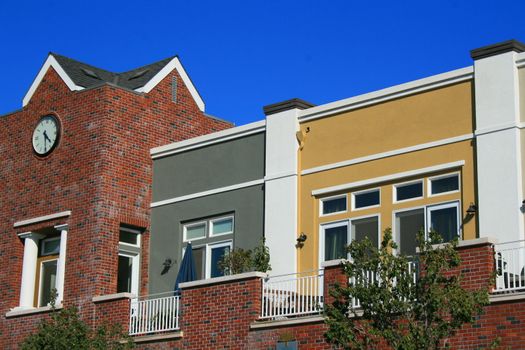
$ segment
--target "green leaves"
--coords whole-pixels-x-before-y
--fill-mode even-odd
[[[269,249],[265,244],[264,237],[258,246],[251,250],[246,250],[239,248],[234,249],[222,257],[218,264],[219,269],[226,274],[237,274],[250,271],[255,271],[266,272],[271,270]]]
[[[437,349],[447,338],[452,336],[465,323],[474,322],[474,316],[481,312],[483,306],[488,304],[488,286],[482,286],[476,291],[467,291],[461,285],[460,257],[456,249],[457,240],[443,245],[441,236],[435,232],[430,232],[426,241],[422,230],[418,235],[419,254],[411,259],[401,254],[395,254],[396,245],[392,240],[391,230],[387,229],[384,233],[380,248],[374,247],[368,239],[361,241],[353,241],[347,249],[352,259],[344,264],[344,271],[350,280],[348,286],[336,286],[329,294],[336,300],[331,304],[326,306],[326,322],[329,328],[325,335],[327,340],[346,349],[374,349],[378,343],[386,343],[395,349]]]

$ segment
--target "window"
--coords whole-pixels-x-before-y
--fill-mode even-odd
[[[398,202],[416,199],[423,197],[423,180],[418,180],[420,181],[413,182],[394,185],[394,202]]]
[[[320,201],[320,209],[321,215],[326,215],[344,212],[346,212],[347,208],[347,195],[333,197],[322,199]]]
[[[377,206],[380,205],[380,189],[372,189],[374,190],[369,190],[358,192],[352,194],[353,198],[353,208],[358,209]]]
[[[459,173],[450,174],[429,178],[429,196],[448,193],[459,191]]]
[[[134,294],[138,297],[139,291],[140,259],[140,241],[141,231],[137,229],[121,226],[119,234],[119,248],[117,272],[117,293],[125,292]]]
[[[40,249],[39,256],[37,260],[36,285],[35,292],[35,307],[42,307],[48,305],[51,300],[51,293],[53,289],[57,288],[56,281],[57,283],[57,269],[60,246],[60,237],[54,237],[50,238],[47,238],[40,240]]]
[[[373,217],[360,218],[348,220],[322,225],[323,240],[321,245],[320,262],[344,258],[348,258],[346,248],[350,241],[355,240],[361,240],[367,237],[375,246],[379,245],[379,216],[371,216]]]
[[[459,215],[459,202],[443,203],[424,207],[395,213],[395,224],[396,240],[398,243],[400,252],[410,256],[416,253],[417,242],[416,240],[418,232],[423,228],[427,234],[431,229],[442,235],[444,242],[448,242],[455,238],[459,237],[460,232]]]
[[[183,232],[183,242],[193,242],[192,250],[194,261],[196,268],[196,279],[201,279],[217,277],[224,275],[218,265],[223,256],[229,253],[233,248],[233,238],[235,223],[233,215],[215,217],[204,220],[200,220],[183,224],[182,230]],[[181,255],[184,255],[186,244]]]

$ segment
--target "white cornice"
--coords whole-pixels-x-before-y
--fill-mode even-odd
[[[452,84],[468,80],[473,79],[473,66],[464,68],[405,83],[388,88],[357,96],[314,107],[299,111],[299,122],[304,122],[347,111],[390,100]]]
[[[515,57],[516,59],[516,66],[519,68],[525,67],[525,52],[520,52],[522,53],[517,53]]]
[[[13,226],[15,228],[27,225],[41,222],[55,219],[69,216],[71,215],[71,211],[62,211],[64,212],[55,213],[47,215],[23,220],[15,222]]]
[[[76,85],[63,69],[53,56],[50,54],[46,60],[26,94],[23,99],[23,106],[27,105],[47,72],[50,67],[53,67],[54,69],[68,87],[68,88],[73,91],[85,89],[83,87]]]
[[[311,192],[312,196],[319,196],[336,192],[347,190],[354,188],[373,185],[384,182],[391,181],[414,176],[455,168],[465,165],[464,159],[459,161],[453,162],[407,171],[374,178],[343,184],[315,190]]]
[[[351,159],[343,161],[306,169],[302,170],[301,175],[306,175],[319,172],[356,164],[393,156],[417,151],[440,146],[463,141],[468,140],[473,138],[473,134],[466,134],[463,135],[422,144],[416,145],[394,150]]]
[[[169,155],[207,146],[213,144],[254,134],[265,130],[266,120],[260,121],[241,126],[228,129],[213,133],[200,136],[186,140],[154,148],[149,151],[153,159],[163,157]]]
[[[229,186],[222,187],[210,190],[177,197],[155,202],[151,203],[150,207],[153,208],[161,206],[175,203],[188,200],[202,197],[235,190],[253,186],[263,184],[265,179],[258,179],[260,180],[255,180],[247,182],[237,184]]]
[[[148,93],[169,74],[175,69],[176,69],[197,105],[202,112],[206,111],[205,110],[205,104],[203,100],[197,90],[180,61],[178,57],[175,57],[167,64],[151,79],[144,86],[134,90],[138,92]]]

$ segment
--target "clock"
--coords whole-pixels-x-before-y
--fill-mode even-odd
[[[60,125],[57,118],[52,115],[48,115],[41,118],[38,122],[33,132],[32,142],[33,148],[35,152],[38,156],[45,156],[49,154],[53,151],[57,144],[59,139],[60,133]]]

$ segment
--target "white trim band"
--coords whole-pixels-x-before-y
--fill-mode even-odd
[[[150,152],[152,159],[160,158],[165,156],[182,152],[197,148],[200,148],[214,144],[246,136],[264,131],[266,126],[266,120],[260,121],[237,127],[228,129],[213,133],[170,144],[151,149]]]
[[[361,95],[314,107],[299,111],[299,121],[304,122],[324,117],[325,116],[343,112],[394,99],[432,89],[473,79],[473,66],[467,67],[440,74],[398,85],[384,89]]]
[[[216,194],[230,191],[244,188],[262,184],[264,183],[264,179],[258,179],[260,180],[255,180],[238,184],[227,186],[206,191],[200,192],[178,197],[168,199],[151,203],[150,207],[153,208],[161,206],[175,203],[188,200],[197,198]]]
[[[70,211],[65,211],[61,212],[38,217],[33,218],[19,221],[15,222],[13,226],[16,228],[18,227],[27,225],[37,223],[54,219],[59,218],[70,216],[72,212]]]
[[[509,123],[501,124],[486,128],[476,130],[474,135],[478,136],[496,132],[501,131],[517,128],[515,129],[524,129],[525,127],[525,123],[521,122],[513,122]]]
[[[464,160],[432,166],[388,175],[364,180],[353,182],[335,186],[314,190],[311,192],[312,196],[318,196],[331,193],[350,189],[358,187],[367,186],[389,181],[396,180],[403,178],[408,177],[455,168],[462,166],[466,163]]]
[[[310,174],[342,167],[361,163],[379,159],[403,154],[422,150],[468,140],[474,138],[473,134],[466,134],[458,136],[426,143],[394,150],[352,159],[339,162],[302,170],[301,175],[306,175]]]

